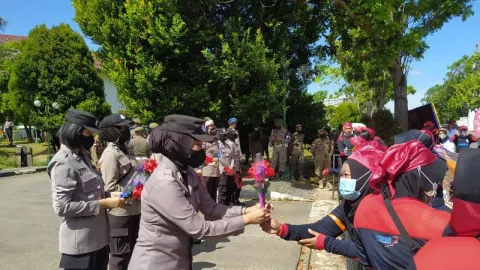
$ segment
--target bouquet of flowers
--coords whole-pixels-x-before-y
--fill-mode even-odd
[[[255,161],[252,165],[248,172],[250,176],[254,178],[256,182],[256,188],[258,195],[260,205],[263,209],[265,206],[265,197],[267,189],[268,189],[269,183],[266,179],[275,176],[275,171],[270,167],[270,163],[264,160],[260,154],[257,154]]]
[[[140,200],[144,184],[156,168],[158,164],[154,159],[150,159],[146,161],[141,161],[137,169],[136,176],[132,177],[132,180],[125,186],[125,191],[120,194],[120,198],[136,200]]]

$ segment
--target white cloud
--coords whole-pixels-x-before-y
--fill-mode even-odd
[[[423,74],[422,73],[421,71],[416,69],[413,69],[409,71],[409,75],[415,76],[419,76]]]

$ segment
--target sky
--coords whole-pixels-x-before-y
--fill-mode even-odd
[[[427,90],[436,84],[441,84],[449,66],[464,55],[471,55],[474,51],[476,42],[480,40],[480,2],[476,1],[473,7],[475,15],[462,22],[460,18],[456,18],[445,24],[442,29],[427,38],[427,44],[431,47],[424,55],[423,59],[412,63],[408,78],[408,84],[413,86],[417,90],[416,94],[407,96],[410,110],[421,105],[421,100]],[[74,10],[69,0],[0,0],[0,15],[9,22],[3,34],[22,35],[28,35],[29,31],[36,25],[45,24],[49,27],[63,23],[68,23],[77,32],[82,33],[78,25],[73,21],[74,15]],[[95,50],[99,47],[90,40],[86,38],[86,43],[91,49]],[[308,86],[308,92],[314,92],[320,89],[315,83]],[[330,85],[326,88],[332,93],[338,89],[338,85]],[[393,111],[393,103],[389,102],[386,107]]]

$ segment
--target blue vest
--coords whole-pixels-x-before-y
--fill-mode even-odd
[[[457,149],[460,148],[468,148],[470,146],[471,142],[468,138],[469,137],[458,137],[457,140]]]

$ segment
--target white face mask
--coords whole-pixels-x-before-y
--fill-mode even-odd
[[[440,134],[439,137],[440,139],[444,140],[446,137],[446,135],[444,134]]]

